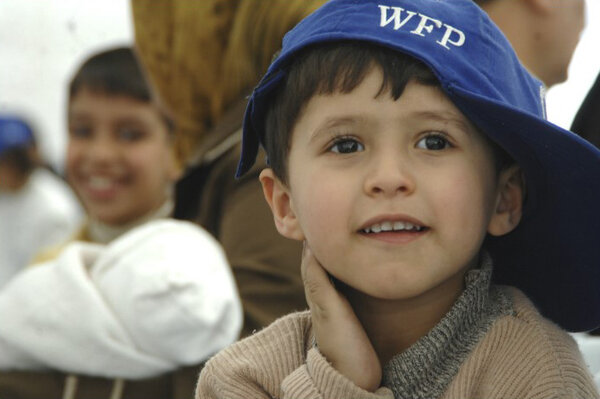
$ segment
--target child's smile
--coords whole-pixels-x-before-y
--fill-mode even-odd
[[[131,181],[131,177],[125,176],[121,173],[114,173],[108,174],[102,171],[80,171],[79,179],[81,190],[89,199],[91,201],[107,201],[114,200],[119,193],[119,190],[124,190]]]
[[[168,190],[178,176],[178,172],[173,161],[167,127],[154,106],[124,95],[111,95],[83,88],[71,99],[69,111],[69,129],[70,137],[67,155],[67,172],[69,180],[91,217],[107,224],[120,225],[128,223],[160,207],[168,197]]]
[[[427,233],[428,227],[418,220],[408,216],[407,215],[393,215],[378,217],[370,220],[366,222],[364,227],[358,232],[368,238],[379,240],[393,244],[404,244],[416,239]]]
[[[479,251],[498,202],[498,175],[495,169],[491,145],[443,94],[439,88],[410,82],[400,98],[394,101],[387,92],[378,95],[382,79],[378,69],[373,69],[352,92],[344,94],[316,95],[306,105],[295,124],[289,156],[289,210],[297,224],[286,235],[298,239],[306,239],[317,259],[329,273],[350,286],[368,295],[384,299],[407,299],[427,294],[433,290],[448,289],[448,295],[453,296],[461,289],[464,272],[476,263]]]

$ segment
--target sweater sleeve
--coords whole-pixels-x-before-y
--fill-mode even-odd
[[[365,391],[357,386],[350,380],[335,370],[316,348],[308,350],[306,363],[298,368],[292,373],[284,379],[282,387],[285,394],[284,399],[304,398],[319,399],[345,399],[349,398],[380,399],[393,399],[393,393],[388,389],[384,387],[380,387],[376,392]]]
[[[287,316],[277,321],[264,330],[229,347],[210,360],[202,370],[196,393],[196,399],[216,398],[221,399],[271,398],[290,399],[342,399],[351,398],[394,399],[391,391],[386,388],[381,388],[373,393],[362,390],[345,377],[338,373],[315,348],[306,351],[310,328],[308,311]]]
[[[523,397],[534,399],[574,399],[585,398],[600,399],[600,395],[597,390],[576,343],[572,337],[559,327],[539,314],[533,305],[525,295],[516,289],[511,289],[515,306],[517,320],[513,331],[521,329],[524,338],[521,342],[522,352],[531,354],[528,358],[524,357],[520,367],[522,377],[528,376],[531,384],[528,392],[523,392]],[[526,379],[515,376],[515,381]],[[529,334],[525,333],[529,329]]]
[[[600,399],[589,372],[573,339],[556,325],[541,316],[530,301],[519,290],[509,287],[503,287],[513,300],[514,314],[503,317],[495,321],[492,327],[462,365],[457,375],[443,397],[444,399],[457,398],[479,398],[500,399],[509,398],[532,399]]]
[[[526,398],[539,399],[551,398],[556,399],[574,399],[585,398],[600,399],[600,395],[586,366],[577,345],[571,337],[548,321],[543,319],[542,323],[550,324],[543,329],[540,341],[548,352],[546,356],[540,356],[537,368],[535,383]]]

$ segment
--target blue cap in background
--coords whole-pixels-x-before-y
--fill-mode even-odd
[[[8,116],[0,116],[0,155],[2,155],[5,151],[9,149],[28,146],[34,142],[34,136],[31,127],[23,120],[16,117]]]

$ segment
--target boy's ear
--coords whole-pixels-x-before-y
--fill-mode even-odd
[[[517,226],[521,219],[523,203],[525,191],[525,181],[521,170],[516,164],[500,172],[498,183],[498,192],[496,200],[496,204],[488,226],[488,233],[494,236],[500,236],[509,233]]]
[[[276,227],[280,234],[288,238],[298,240],[304,240],[304,235],[294,211],[293,206],[288,187],[276,177],[272,169],[266,168],[261,173],[259,178],[262,185],[264,195],[266,200],[270,207],[273,214]]]

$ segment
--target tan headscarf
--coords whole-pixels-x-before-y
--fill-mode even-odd
[[[273,55],[280,47],[283,35],[304,17],[319,7],[326,0],[203,0],[199,1],[181,0],[131,0],[134,21],[136,46],[143,64],[149,74],[150,81],[160,94],[160,99],[175,118],[178,155],[182,162],[186,163],[202,144],[205,133],[216,123],[223,112],[234,102],[250,92],[270,63]]]

